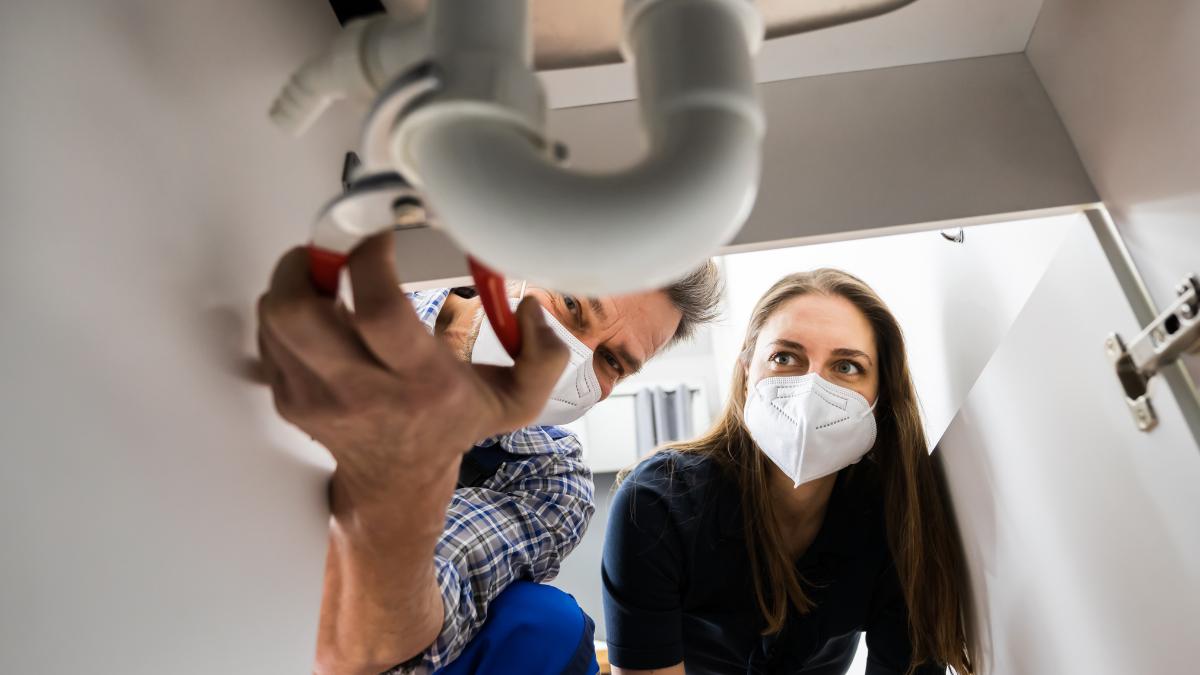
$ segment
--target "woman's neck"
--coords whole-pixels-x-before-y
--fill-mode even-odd
[[[821,528],[837,477],[837,473],[804,483],[796,487],[790,478],[777,466],[771,465],[772,474],[770,480],[773,504],[788,551],[797,559],[807,550]]]

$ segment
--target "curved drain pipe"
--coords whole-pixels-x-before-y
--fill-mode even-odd
[[[636,70],[642,114],[649,150],[639,163],[618,173],[592,174],[571,171],[557,164],[541,141],[540,119],[522,121],[453,92],[454,73],[449,71],[451,98],[436,100],[404,119],[393,137],[392,158],[423,192],[445,231],[465,249],[497,269],[539,285],[591,294],[620,293],[661,286],[683,275],[735,235],[749,214],[758,186],[764,120],[754,92],[751,54],[762,38],[761,18],[747,0],[649,0],[626,4],[625,41]],[[446,25],[458,21],[482,24],[478,16],[457,14],[452,6],[471,4],[442,1],[433,3],[435,55],[439,38],[462,35]],[[486,51],[497,65],[519,58],[529,67],[527,47],[515,41],[489,44],[509,51]],[[503,87],[506,68],[495,66],[492,92]]]
[[[548,287],[593,295],[620,293],[662,286],[685,274],[734,236],[749,214],[757,189],[765,124],[754,90],[752,55],[761,43],[764,25],[750,0],[626,0],[623,48],[635,67],[648,151],[635,165],[618,172],[601,174],[573,171],[560,165],[544,133],[545,99],[533,68],[526,0],[434,0],[425,22],[425,40],[439,81],[437,90],[409,106],[394,122],[386,148],[391,165],[418,188],[442,228],[467,252],[506,274]],[[382,49],[369,37],[398,33],[399,29],[365,31],[353,50],[360,73],[340,78],[358,88],[382,89],[380,71],[414,64],[413,47]],[[300,128],[313,117],[310,106],[292,101],[285,89],[282,125]],[[378,139],[362,150],[369,156],[381,157]],[[337,98],[327,92],[310,95],[312,101]],[[353,59],[328,57],[328,63],[347,64]],[[367,132],[367,139],[389,135]]]

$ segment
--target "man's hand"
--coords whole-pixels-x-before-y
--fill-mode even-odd
[[[285,255],[276,268],[269,291],[259,300],[259,342],[263,363],[279,413],[327,448],[338,462],[339,472],[361,490],[393,490],[455,459],[482,438],[530,424],[543,405],[567,360],[567,351],[547,325],[535,301],[525,300],[516,313],[524,336],[524,349],[513,368],[474,366],[461,362],[423,327],[399,286],[393,264],[392,238],[390,233],[367,240],[350,256],[349,267],[354,299],[354,313],[340,311],[331,298],[320,295],[310,281],[304,249],[296,249]]]
[[[319,630],[315,672],[375,675],[421,653],[438,637],[443,621],[442,599],[434,571],[433,555],[454,487],[462,454],[482,438],[528,425],[540,411],[566,363],[569,353],[546,323],[536,302],[526,298],[517,311],[524,347],[513,368],[475,366],[459,361],[451,350],[427,332],[397,283],[390,233],[367,240],[348,260],[355,308],[350,313],[316,291],[310,280],[305,250],[295,248],[280,261],[267,292],[259,301],[259,340],[262,364],[280,414],[324,445],[338,462],[331,486],[332,519]]]

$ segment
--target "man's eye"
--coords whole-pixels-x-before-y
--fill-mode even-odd
[[[612,353],[605,350],[601,350],[600,355],[607,365],[620,375],[624,374],[624,369],[619,360]]]
[[[563,303],[567,310],[574,315],[578,315],[580,311],[581,307],[577,299],[570,295],[562,294]]]

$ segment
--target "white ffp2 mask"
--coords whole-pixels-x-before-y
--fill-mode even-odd
[[[568,363],[555,386],[546,405],[536,418],[534,425],[563,425],[577,420],[601,399],[601,389],[593,365],[593,352],[577,338],[548,311],[542,308],[547,323],[568,348],[570,354]],[[471,363],[504,366],[511,366],[515,363],[504,348],[488,319],[484,316],[470,355]],[[510,299],[510,305],[515,310],[520,300]]]
[[[857,392],[828,382],[815,373],[802,376],[764,378],[748,388],[744,417],[749,434],[762,451],[794,481],[795,486],[829,475],[857,462],[873,447],[876,437],[876,423],[872,413],[874,406]]]

